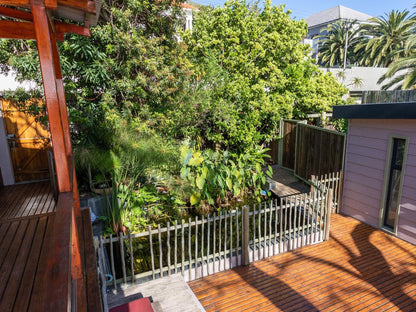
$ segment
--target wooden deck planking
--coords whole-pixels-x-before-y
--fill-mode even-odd
[[[11,220],[24,217],[49,213],[54,212],[56,204],[51,190],[49,181],[41,182],[23,184],[7,186],[0,190],[0,222],[7,220]]]
[[[8,227],[8,232],[15,234],[12,236],[3,236],[2,245],[6,250],[4,257],[0,265],[0,311],[34,311],[36,306],[36,301],[39,297],[38,294],[34,294],[34,290],[43,284],[43,273],[46,268],[39,260],[46,258],[48,242],[45,238],[47,230],[53,223],[54,214],[20,219],[2,223],[2,227]],[[29,305],[31,301],[35,302],[29,310]]]
[[[373,310],[411,311],[416,309],[416,247],[361,223],[351,218],[334,214],[331,229],[331,241],[320,244],[306,247],[243,267],[209,276],[189,283],[190,286],[207,311],[318,311]]]
[[[275,166],[274,165],[273,172],[273,177],[267,179],[269,184],[274,184],[275,187],[270,189],[274,194],[281,198],[293,195],[296,195],[305,193],[309,193],[310,187],[295,177],[293,172],[287,169]]]

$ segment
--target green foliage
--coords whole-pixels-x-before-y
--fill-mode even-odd
[[[112,125],[113,135],[112,150],[117,156],[121,163],[131,164],[131,174],[138,177],[139,182],[144,183],[153,175],[163,172],[174,175],[179,174],[180,168],[180,156],[179,151],[181,143],[171,139],[163,137],[150,128],[138,118],[132,120],[128,122],[122,119],[117,114],[108,114],[107,121]]]
[[[325,33],[316,37],[321,39],[321,45],[319,49],[319,62],[325,66],[335,67],[336,66],[345,66],[348,64],[344,64],[345,50],[346,40],[347,42],[347,63],[353,64],[359,59],[355,50],[361,39],[358,26],[356,21],[349,21],[341,20],[328,25],[320,31]]]
[[[388,72],[379,79],[378,83],[383,83],[386,78],[390,78],[395,77],[390,82],[383,85],[381,89],[386,90],[393,86],[397,89],[416,89],[416,34],[414,34],[408,38],[405,45],[403,54],[408,56],[401,57],[394,61],[389,67]]]
[[[134,177],[130,176],[129,167],[126,166],[115,167],[113,171],[112,184],[108,186],[111,187],[111,196],[106,193],[106,204],[107,218],[111,231],[116,234],[122,233],[126,233],[127,229],[125,227],[126,219],[131,207],[131,194],[133,193],[135,186],[135,181]]]
[[[183,166],[181,170],[181,178],[188,181],[192,187],[192,193],[190,197],[190,204],[193,206],[209,206],[220,205],[227,202],[231,199],[243,199],[249,194],[260,200],[262,188],[266,182],[266,176],[272,176],[271,168],[269,167],[268,171],[261,171],[264,164],[264,158],[269,156],[265,154],[266,150],[256,149],[247,152],[243,154],[234,154],[226,151],[222,152],[215,152],[211,150],[197,151],[190,147],[183,146],[181,150],[181,155]]]
[[[358,45],[356,50],[363,50],[363,56],[360,62],[362,65],[371,66],[382,66],[387,67],[394,61],[402,57],[408,56],[404,48],[406,42],[411,35],[415,33],[415,15],[410,15],[410,12],[406,10],[401,11],[397,10],[393,10],[384,16],[372,18],[369,24],[362,24],[360,27],[360,31],[365,38],[360,45]]]
[[[103,3],[98,25],[91,28],[91,37],[87,38],[76,35],[67,35],[64,42],[59,45],[66,94],[72,128],[72,134],[76,144],[85,145],[91,143],[108,149],[110,143],[107,139],[110,135],[109,128],[104,122],[107,111],[114,109],[124,117],[129,118],[145,111],[150,107],[154,110],[163,111],[173,105],[173,99],[183,91],[183,82],[189,74],[189,63],[184,55],[184,50],[177,41],[175,35],[176,29],[181,22],[180,5],[181,1],[166,1],[110,0]],[[35,80],[41,85],[41,79],[35,42],[22,43],[18,41],[2,40],[0,46],[1,71],[6,72],[11,68],[17,70],[17,78]],[[170,14],[165,13],[169,10]]]
[[[204,8],[196,15],[192,34],[188,32],[180,34],[188,48],[188,56],[193,63],[195,73],[188,82],[186,98],[177,104],[176,111],[169,115],[172,131],[183,136],[190,135],[204,147],[228,149],[241,152],[257,144],[262,144],[278,136],[278,120],[310,112],[300,110],[305,109],[321,111],[338,102],[345,90],[341,88],[333,77],[323,75],[307,56],[308,47],[299,43],[306,32],[306,23],[290,19],[290,12],[284,12],[283,6],[277,7],[266,1],[262,9],[256,5],[250,6],[243,0],[230,0],[225,3],[224,7]],[[311,105],[306,98],[311,92],[323,98],[317,104]],[[336,95],[336,101],[331,95]]]

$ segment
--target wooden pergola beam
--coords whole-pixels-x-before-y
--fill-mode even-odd
[[[12,21],[0,20],[0,38],[11,39],[22,39],[33,40],[36,38],[33,23],[27,22],[20,22]]]
[[[17,7],[29,7],[30,5],[29,0],[1,0],[1,4],[4,5],[12,6]]]
[[[33,23],[29,23],[10,21],[4,21],[0,20],[0,37],[10,39],[25,39],[32,40],[36,39],[34,29]],[[90,37],[91,33],[89,28],[73,24],[63,22],[59,21],[51,21],[58,40],[63,41],[63,35],[69,33],[79,34],[80,35]],[[7,7],[0,6],[0,15],[17,19],[26,21],[31,22],[33,21],[33,15],[29,12],[27,12]]]
[[[64,6],[76,9],[81,10],[86,13],[95,14],[96,14],[96,8],[95,3],[94,1],[76,0],[58,0],[58,5],[60,6]]]
[[[62,35],[67,33],[71,33],[78,34],[84,36],[90,37],[91,36],[90,29],[87,27],[80,26],[72,24],[56,21],[55,22],[55,26],[56,34],[58,35]]]
[[[91,14],[96,14],[96,7],[94,1],[76,0],[45,0],[45,7],[52,10],[56,9],[58,6],[62,6],[71,8],[75,9]],[[31,6],[31,0],[1,0],[1,5],[4,5],[16,7],[23,7],[27,8]]]
[[[68,173],[69,169],[68,162],[65,151],[66,149],[64,138],[64,134],[61,121],[58,96],[56,88],[56,82],[55,69],[53,63],[53,59],[49,25],[45,7],[41,0],[31,0],[31,9],[33,16],[37,44],[41,70],[42,77],[44,84],[44,91],[50,124],[50,129],[56,166],[58,187],[60,192],[71,192],[72,188]]]
[[[3,6],[0,6],[0,15],[17,19],[27,21],[33,21],[33,17],[31,13],[29,12],[24,11],[11,8]]]

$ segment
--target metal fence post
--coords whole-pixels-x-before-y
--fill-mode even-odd
[[[311,175],[311,181],[310,194],[312,198],[313,198],[316,186],[316,181],[317,183],[315,175]]]
[[[326,226],[325,237],[325,241],[328,241],[330,236],[330,227],[332,208],[332,199],[333,193],[332,189],[328,189],[327,194],[326,220]]]
[[[249,260],[249,206],[247,205],[242,208],[242,217],[243,215],[242,228],[243,237],[242,244],[242,265],[248,265],[250,261]]]

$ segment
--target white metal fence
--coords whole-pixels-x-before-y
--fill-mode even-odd
[[[332,203],[332,192],[315,188],[313,193],[290,196],[279,201],[273,200],[267,203],[257,204],[230,211],[220,212],[206,217],[184,220],[170,224],[165,227],[149,228],[146,232],[95,239],[103,280],[105,273],[107,286],[117,291],[118,286],[122,287],[173,274],[180,273],[188,281],[263,259],[307,245],[319,243],[329,238],[329,225]]]

